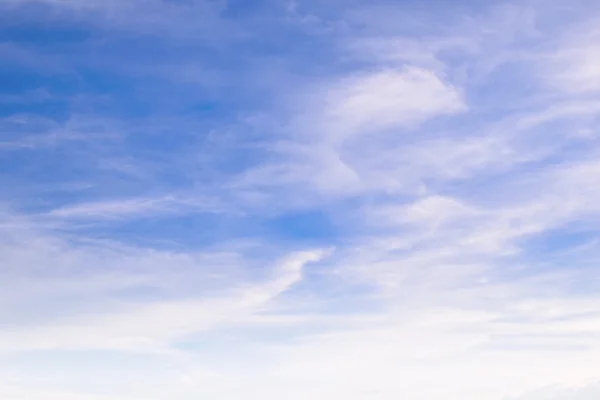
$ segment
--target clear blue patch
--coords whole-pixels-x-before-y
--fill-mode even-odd
[[[520,245],[527,250],[528,255],[534,256],[539,260],[548,257],[552,257],[558,253],[562,253],[571,249],[574,249],[587,243],[591,240],[600,238],[600,231],[594,230],[584,227],[578,228],[573,226],[571,227],[552,230],[547,231],[529,238],[521,242]]]
[[[295,242],[313,243],[317,244],[324,241],[330,243],[332,239],[338,237],[339,233],[338,229],[326,212],[318,210],[310,210],[290,213],[275,217],[266,221],[264,225],[267,235],[282,240],[292,240]]]
[[[0,19],[3,25],[0,31],[0,41],[7,42],[18,42],[20,46],[29,47],[38,47],[48,52],[52,46],[77,44],[90,39],[93,35],[90,31],[84,28],[71,27],[57,24],[56,25],[44,23],[39,21],[26,20],[17,22],[6,17]]]
[[[209,211],[185,211],[183,215],[177,215],[177,209],[172,216],[167,212],[157,216],[145,215],[143,209],[140,214],[121,217],[117,215],[110,219],[101,218],[96,220],[93,216],[73,221],[75,229],[89,236],[104,239],[109,238],[140,246],[150,246],[157,248],[196,249],[206,246],[217,245],[222,241],[252,239],[258,237],[274,245],[299,247],[323,245],[324,242],[329,245],[339,238],[337,228],[323,212],[306,212],[269,218],[250,215],[226,215]]]

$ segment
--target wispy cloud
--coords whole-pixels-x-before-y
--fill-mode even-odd
[[[452,114],[464,110],[465,106],[457,89],[443,83],[432,71],[411,67],[399,70],[386,70],[372,72],[342,80],[336,85],[317,95],[317,99],[323,95],[325,99],[323,106],[317,101],[318,109],[324,112],[323,116],[316,115],[316,120],[322,119],[322,126],[315,126],[326,141],[339,139],[358,134],[367,134],[417,124],[434,116]]]
[[[569,7],[550,1],[477,5],[465,2],[436,7],[414,3],[221,2],[160,0],[120,2],[47,0],[4,2],[0,7],[7,19],[0,56],[6,62],[0,74],[0,181],[5,189],[0,196],[0,374],[0,397],[29,400],[60,398],[119,400],[174,398],[317,398],[556,400],[593,398],[597,390],[600,337],[600,282],[597,278],[600,162],[597,21],[600,11],[586,0]]]
[[[126,218],[150,216],[154,215],[185,214],[195,210],[218,212],[219,208],[218,204],[211,204],[211,200],[193,199],[181,199],[171,196],[164,197],[129,199],[100,202],[96,202],[73,205],[52,210],[44,216],[54,219],[65,219],[70,220],[77,219],[100,220],[126,217]]]

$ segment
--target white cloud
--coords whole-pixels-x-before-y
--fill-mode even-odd
[[[600,32],[596,27],[594,22],[575,33],[569,32],[559,44],[558,49],[542,61],[547,64],[544,69],[550,71],[546,78],[551,86],[555,87],[568,94],[586,94],[595,93],[600,90],[600,48],[598,44],[600,37]]]
[[[553,39],[530,35],[536,20],[509,7],[497,18],[477,18],[459,27],[456,37],[438,39],[403,34],[397,15],[386,16],[386,28],[379,31],[371,13],[367,38],[352,46],[354,54],[340,73],[328,73],[306,85],[299,95],[285,95],[287,115],[275,115],[256,152],[248,157],[257,163],[239,175],[226,169],[207,185],[202,178],[180,191],[159,196],[116,194],[83,202],[66,201],[44,214],[3,213],[0,227],[0,322],[10,328],[0,332],[0,377],[15,386],[0,387],[0,396],[34,400],[41,398],[125,399],[157,398],[230,400],[241,396],[266,399],[344,399],[479,400],[587,398],[597,389],[534,391],[549,386],[580,387],[597,378],[600,359],[600,284],[597,278],[600,168],[593,38],[566,32],[557,54],[540,54]],[[169,250],[91,239],[82,230],[70,235],[53,230],[91,221],[109,224],[127,219],[179,216],[214,208],[230,219],[243,209],[260,228],[294,207],[331,216],[342,234],[308,239],[337,247],[335,251],[303,249],[306,238],[300,234],[286,241],[258,235],[248,247],[228,241],[209,248]],[[103,10],[111,28],[129,20],[128,7],[152,5],[134,24],[138,34],[167,26],[187,11],[180,32],[193,32],[200,6],[151,2],[79,4],[79,11]],[[107,390],[85,385],[117,367],[145,376],[106,377]],[[531,83],[530,66],[535,65],[545,84],[560,91],[550,94]],[[314,33],[326,42],[337,25],[315,15],[330,30]],[[10,143],[34,145],[47,148],[45,139],[35,143],[27,138]],[[224,197],[232,203],[225,208],[211,199]],[[178,163],[180,154],[169,154],[165,163]],[[41,364],[54,366],[37,376]],[[192,177],[198,170],[191,167],[182,173]],[[513,57],[531,48],[527,58]],[[236,224],[227,233],[238,238]],[[223,141],[226,149],[236,137]]]
[[[187,335],[214,328],[223,324],[236,324],[236,319],[250,315],[302,279],[302,269],[306,263],[317,261],[326,254],[317,250],[292,254],[276,266],[272,276],[248,279],[239,269],[240,255],[219,252],[194,255],[124,247],[112,247],[97,243],[79,243],[32,233],[27,230],[12,240],[2,231],[3,264],[9,266],[3,272],[3,302],[12,306],[0,308],[4,319],[23,326],[2,334],[2,351],[69,348],[82,349],[96,348],[147,351],[162,351]],[[131,291],[147,291],[147,296],[127,294]],[[53,307],[64,303],[63,310]],[[195,295],[196,290],[201,290],[204,295]],[[23,322],[21,316],[28,315]],[[36,311],[33,307],[42,307]]]
[[[150,216],[160,216],[186,213],[195,210],[199,210],[211,212],[217,212],[220,208],[214,200],[197,198],[178,198],[177,196],[169,195],[168,196],[158,197],[139,198],[94,202],[72,205],[52,210],[44,215],[47,218],[64,221],[77,219],[92,220],[96,220],[126,218]]]
[[[7,400],[138,400],[138,397],[130,397],[107,395],[108,396],[95,395],[62,391],[46,390],[33,390],[27,387],[14,385],[10,386],[0,386],[0,395]]]
[[[319,110],[323,110],[321,115],[313,116],[317,122],[316,133],[325,142],[337,142],[358,135],[370,134],[415,125],[435,116],[450,115],[466,110],[459,90],[451,85],[445,83],[432,71],[412,66],[403,68],[375,71],[343,79],[337,84],[318,93],[317,98],[324,96],[324,102],[316,101]]]
[[[600,394],[600,386],[596,383],[583,385],[569,388],[556,385],[541,390],[537,390],[525,395],[509,400],[592,400],[597,398]]]
[[[275,150],[281,152],[281,160],[258,167],[245,173],[240,185],[245,186],[288,186],[288,190],[295,190],[291,186],[304,187],[326,196],[341,196],[352,195],[383,186],[390,186],[389,178],[369,167],[365,168],[365,163],[379,160],[371,153],[382,151],[396,137],[408,135],[407,130],[435,117],[452,115],[466,110],[460,90],[445,82],[432,71],[412,66],[400,67],[401,68],[370,71],[339,79],[335,84],[314,87],[314,93],[302,97],[300,108],[304,111],[292,121],[291,143]],[[358,155],[346,151],[349,146],[359,146]],[[361,147],[366,140],[368,147]]]

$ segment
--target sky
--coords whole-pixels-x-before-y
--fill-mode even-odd
[[[4,400],[305,400],[591,400],[600,398],[600,5],[594,0],[454,0],[0,0],[0,397]]]

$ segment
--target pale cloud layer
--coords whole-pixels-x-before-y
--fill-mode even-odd
[[[599,237],[600,207],[600,86],[599,7],[585,0],[568,7],[555,1],[437,6],[395,2],[248,2],[137,0],[123,2],[63,0],[9,0],[0,3],[5,33],[0,53],[7,72],[0,75],[0,163],[0,249],[0,398],[26,400],[255,399],[586,400],[598,397],[600,354]]]

